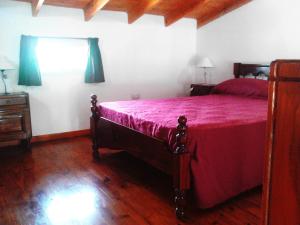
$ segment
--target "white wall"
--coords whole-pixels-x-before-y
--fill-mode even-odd
[[[38,18],[31,17],[31,4],[14,1],[0,0],[0,54],[6,55],[18,65],[20,34],[43,36],[84,37],[99,37],[106,82],[99,84],[84,84],[83,79],[83,74],[59,74],[62,76],[42,76],[43,87],[27,87],[17,86],[17,71],[10,73],[9,86],[10,91],[24,90],[30,93],[33,134],[38,135],[85,129],[89,127],[89,94],[96,93],[101,101],[130,99],[132,94],[140,94],[141,98],[153,98],[185,95],[189,84],[195,75],[194,68],[191,64],[196,52],[196,24],[194,20],[184,19],[170,27],[164,27],[163,17],[146,15],[132,25],[127,25],[127,15],[123,13],[101,11],[89,22],[84,22],[82,10],[43,6]],[[4,92],[1,84],[0,91]]]
[[[198,30],[197,37],[197,51],[200,56],[208,56],[216,63],[216,68],[211,70],[213,81],[215,83],[231,78],[233,73],[233,62],[254,63],[269,63],[273,60],[281,58],[289,59],[294,58],[300,59],[300,31],[299,27],[300,17],[300,0],[253,0],[253,1],[234,11],[220,18]]]

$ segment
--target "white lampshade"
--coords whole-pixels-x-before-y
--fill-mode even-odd
[[[0,55],[0,70],[11,70],[15,69],[15,66],[14,65],[7,57],[3,56]]]
[[[214,66],[214,65],[211,60],[207,57],[204,57],[200,59],[197,65],[197,67],[204,68],[213,68]]]

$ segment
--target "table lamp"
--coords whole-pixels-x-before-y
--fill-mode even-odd
[[[211,60],[207,57],[204,57],[200,59],[197,65],[197,67],[205,69],[204,70],[204,83],[208,84],[207,83],[207,73],[206,69],[209,68],[213,68],[214,66],[214,65]]]
[[[1,78],[3,82],[5,90],[5,94],[7,95],[8,94],[5,79],[7,79],[7,74],[6,76],[5,71],[10,70],[11,70],[15,69],[14,65],[9,61],[7,57],[3,56],[0,56],[0,66]]]

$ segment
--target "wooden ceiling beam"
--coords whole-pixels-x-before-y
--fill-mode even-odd
[[[201,17],[197,18],[197,28],[199,28],[220,17],[242,6],[252,1],[253,0],[240,0],[238,1],[232,1],[234,2],[230,5],[225,6],[219,10],[215,10]]]
[[[150,10],[158,4],[161,0],[140,0],[140,1],[137,7],[132,7],[128,12],[128,23],[131,24],[133,23],[146,13],[146,12]]]
[[[165,26],[168,26],[174,23],[182,18],[186,15],[194,10],[199,7],[200,7],[208,1],[209,0],[193,0],[190,4],[186,4],[182,6],[177,7],[176,10],[172,11],[172,12],[165,16]]]
[[[198,28],[239,7],[253,0],[173,0],[175,1],[167,0],[111,0],[57,0],[16,0],[19,1],[28,2],[32,7],[32,12],[33,16],[37,16],[44,5],[49,5],[84,9],[84,16],[86,21],[90,20],[98,11],[102,9],[127,12],[128,14],[128,23],[133,23],[146,13],[149,13],[157,15],[164,15],[165,19],[165,25],[168,26],[174,23],[183,17],[193,18],[197,20],[197,24]]]
[[[35,18],[37,16],[44,2],[44,0],[33,0],[31,1],[32,9],[32,14]]]
[[[84,9],[84,13],[85,21],[89,21],[93,16],[107,4],[110,0],[91,0]]]

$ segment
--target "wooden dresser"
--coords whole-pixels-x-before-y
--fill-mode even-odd
[[[271,73],[269,91],[269,99],[268,128],[267,136],[266,163],[264,185],[264,194],[263,205],[264,213],[262,225],[300,225],[300,60],[277,60],[271,64]]]
[[[15,143],[19,142],[24,148],[29,149],[30,147],[30,143],[32,135],[30,113],[29,98],[28,94],[24,92],[19,92],[21,93],[0,94],[0,147],[2,147]]]

